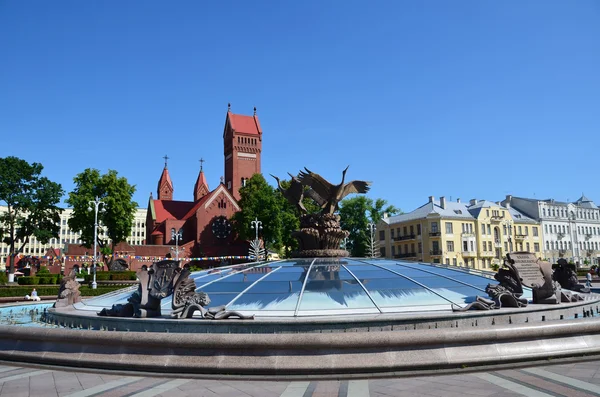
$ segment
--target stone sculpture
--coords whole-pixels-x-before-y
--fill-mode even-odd
[[[366,193],[369,189],[370,182],[360,181],[352,181],[348,183],[344,183],[348,166],[342,173],[342,182],[336,185],[332,184],[319,175],[305,168],[305,171],[301,171],[297,177],[291,176],[291,183],[289,189],[283,189],[277,177],[273,176],[278,182],[279,188],[283,195],[300,213],[300,229],[292,234],[299,241],[299,250],[292,255],[298,257],[343,257],[349,255],[347,251],[340,248],[341,242],[350,234],[346,231],[342,230],[339,224],[340,218],[335,213],[341,200],[349,194],[354,193]],[[308,214],[306,209],[302,202],[305,197],[312,199],[322,212],[315,214]]]
[[[172,294],[174,289],[174,285],[177,281],[180,275],[179,262],[171,260],[164,260],[153,264],[147,271],[143,270],[138,271],[137,275],[140,283],[137,290],[128,298],[128,303],[113,305],[111,309],[103,309],[98,315],[103,316],[126,317],[137,317],[141,318],[152,317],[159,317],[161,314],[160,304],[162,299]]]
[[[64,277],[61,282],[57,299],[53,306],[54,308],[66,307],[74,304],[81,301],[81,295],[79,289],[80,285],[76,278],[77,273],[74,269],[68,274],[70,275]]]
[[[183,269],[174,289],[172,301],[172,307],[171,318],[192,318],[195,312],[200,312],[200,317],[207,319],[224,319],[232,317],[236,317],[242,319],[253,319],[255,316],[246,316],[234,311],[227,311],[225,306],[220,306],[213,308],[205,308],[210,302],[209,296],[204,292],[195,292],[196,288],[195,280],[189,278],[189,269]]]
[[[152,264],[151,269],[138,271],[137,275],[140,283],[137,290],[128,298],[128,304],[115,304],[109,309],[104,309],[96,314],[100,316],[121,317],[136,317],[141,318],[161,316],[161,300],[173,294],[171,318],[191,318],[196,311],[200,311],[201,317],[207,319],[224,319],[232,317],[237,317],[241,319],[251,319],[255,316],[245,316],[238,313],[226,310],[225,305],[213,308],[204,308],[211,300],[205,292],[196,292],[196,286],[194,280],[189,278],[190,272],[188,268],[180,269],[178,261],[166,260]]]
[[[452,311],[483,310],[499,309],[502,307],[522,307],[527,306],[527,299],[522,298],[523,290],[521,280],[513,262],[509,261],[504,261],[504,267],[500,268],[494,277],[500,284],[494,285],[489,283],[486,288],[486,292],[491,299],[489,299],[477,296],[475,301],[462,308],[452,304]]]
[[[583,300],[581,296],[563,290],[558,282],[554,281],[550,263],[537,259],[534,254],[526,252],[517,252],[512,254],[508,254],[503,267],[499,269],[494,278],[501,283],[497,285],[488,284],[486,291],[491,299],[483,298],[478,296],[475,301],[462,308],[452,305],[453,311],[464,311],[474,309],[483,310],[498,309],[502,307],[523,307],[527,305],[527,299],[521,297],[523,293],[523,285],[532,289],[534,304],[556,304],[562,302],[572,302]]]
[[[573,291],[584,292],[588,292],[591,290],[583,284],[579,283],[576,271],[575,264],[570,264],[564,259],[562,258],[557,261],[557,267],[554,271],[552,275],[552,279],[559,283],[563,289]]]

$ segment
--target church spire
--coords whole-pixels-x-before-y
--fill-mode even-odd
[[[207,194],[209,193],[209,188],[205,176],[203,172],[203,163],[206,161],[202,158],[199,160],[200,164],[200,170],[194,189],[194,201],[198,201]]]
[[[173,200],[173,194],[174,188],[167,168],[167,164],[168,156],[165,155],[163,158],[165,159],[165,165],[159,181],[158,183],[157,194],[159,200]]]

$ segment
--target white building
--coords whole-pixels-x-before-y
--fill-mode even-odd
[[[509,205],[539,221],[542,229],[544,252],[545,258],[555,263],[560,257],[584,265],[590,265],[599,264],[600,252],[600,209],[590,200],[584,196],[572,203],[560,202],[551,199],[541,200],[515,197],[507,195],[502,205]]]
[[[66,244],[72,244],[81,243],[80,235],[69,228],[68,221],[73,212],[73,208],[65,208],[61,214],[59,238],[52,238],[47,244],[43,244],[37,240],[32,236],[21,252],[24,256],[40,256],[45,254],[49,248],[57,248],[64,249]],[[146,222],[147,210],[144,208],[137,208],[131,233],[127,240],[128,244],[137,245],[144,244],[146,236]],[[0,241],[0,268],[4,268],[6,263],[6,258],[8,257],[10,246],[5,243]],[[0,214],[8,211],[7,206],[0,206]],[[99,231],[100,238],[107,239],[100,226]]]

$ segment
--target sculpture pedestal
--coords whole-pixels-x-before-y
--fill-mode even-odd
[[[292,233],[293,237],[297,238],[299,245],[299,250],[293,253],[292,256],[297,257],[345,257],[350,254],[345,250],[339,248],[344,238],[348,237],[349,232],[341,229],[339,223],[340,217],[334,214],[307,214],[300,217],[300,230]]]

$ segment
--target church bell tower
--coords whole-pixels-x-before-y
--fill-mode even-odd
[[[231,106],[229,103],[228,108],[223,136],[224,140],[224,150],[225,164],[224,183],[226,187],[236,200],[240,200],[239,190],[253,175],[261,172],[262,132],[255,107],[253,116],[234,114],[231,111]]]

